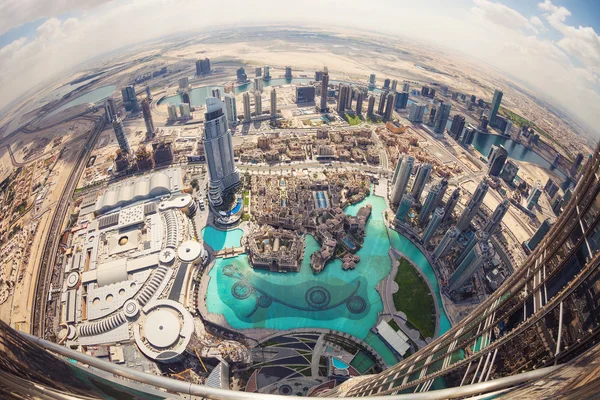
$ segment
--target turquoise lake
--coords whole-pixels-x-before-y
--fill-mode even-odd
[[[45,117],[49,117],[57,113],[72,107],[82,104],[91,103],[95,103],[105,99],[109,97],[114,91],[116,87],[115,85],[108,85],[95,89],[80,96],[74,99],[53,111]]]

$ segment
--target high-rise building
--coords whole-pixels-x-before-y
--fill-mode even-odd
[[[292,68],[290,66],[286,66],[285,69],[285,78],[287,79],[291,79],[292,77]]]
[[[203,143],[210,180],[209,189],[209,199],[211,203],[216,206],[221,205],[223,201],[223,193],[228,190],[238,185],[240,180],[238,171],[235,165],[231,135],[231,131],[227,127],[225,116],[223,112],[223,102],[213,97],[206,98],[206,107]]]
[[[228,93],[224,95],[225,108],[225,112],[227,120],[229,125],[235,125],[237,122],[237,109],[236,98],[233,93]]]
[[[149,86],[146,86],[145,90],[147,99],[150,101],[152,100],[152,96],[151,91]]]
[[[212,96],[218,98],[220,100],[222,100],[221,94],[221,90],[219,88],[215,88],[213,89],[212,90]]]
[[[182,97],[183,103],[184,103],[191,107],[191,99],[190,94],[188,90],[186,90],[182,93]]]
[[[311,86],[296,86],[296,104],[309,103],[315,103],[315,92],[316,94],[315,86],[309,85]]]
[[[410,92],[410,87],[409,83],[403,83],[403,86],[402,91],[404,92],[408,92],[406,93]]]
[[[464,129],[463,135],[460,142],[463,147],[468,148],[472,143],[473,142],[476,130],[473,126],[469,124],[465,130]]]
[[[373,115],[375,103],[375,96],[370,94],[368,104],[367,115]]]
[[[376,85],[376,75],[374,74],[370,74],[369,81],[369,88],[374,88]]]
[[[460,197],[460,192],[461,194],[460,188],[456,188],[452,193],[449,198],[446,202],[444,206],[444,218],[442,222],[447,221],[452,215]]]
[[[360,91],[359,91],[357,96],[356,111],[356,115],[362,115],[363,97],[363,93]]]
[[[247,76],[243,67],[241,67],[236,70],[237,81],[241,83],[247,82],[248,80]]]
[[[451,107],[450,103],[444,103],[440,103],[438,114],[437,113],[433,129],[435,133],[439,134],[443,134],[446,128],[447,123],[449,118]]]
[[[423,245],[426,247],[429,241],[433,236],[438,228],[443,218],[444,211],[442,207],[435,208],[435,210],[429,223],[424,231],[422,238]]]
[[[432,106],[429,111],[427,122],[427,125],[433,126],[435,122],[435,118],[436,116],[437,110],[435,106]]]
[[[495,90],[492,101],[489,119],[489,124],[493,126],[496,126],[495,120],[497,116],[501,103],[503,95],[503,92],[499,91],[500,90]]]
[[[384,80],[383,89],[388,90],[390,89],[390,85],[391,81],[389,78],[387,78]]]
[[[189,89],[190,85],[189,84],[189,78],[187,77],[180,77],[178,81],[179,89],[180,91],[184,91]]]
[[[511,160],[507,160],[502,169],[500,176],[503,179],[508,183],[512,184],[514,180],[517,175],[519,168],[517,164],[513,161]]]
[[[397,87],[398,81],[396,80],[392,80],[391,85],[391,90],[393,91],[397,91]]]
[[[260,67],[256,67],[255,70],[255,77],[262,77],[262,68]]]
[[[432,186],[426,197],[423,205],[420,212],[418,221],[419,225],[424,226],[429,219],[430,214],[438,207],[434,207],[436,200],[439,196],[439,194],[442,188],[441,184],[437,184]]]
[[[139,112],[140,109],[139,102],[136,95],[135,89],[133,85],[129,85],[121,89],[124,106],[126,111]]]
[[[262,95],[260,91],[255,91],[254,94],[255,112],[255,116],[258,117],[262,115]]]
[[[385,103],[389,92],[385,91],[381,93],[379,97],[378,109],[377,114],[382,116],[384,115],[385,107]]]
[[[486,180],[480,182],[471,198],[462,213],[457,222],[457,228],[463,232],[468,228],[473,218],[477,213],[481,205],[488,190],[489,186]]]
[[[120,150],[125,153],[129,154],[131,150],[125,133],[123,124],[121,119],[117,118],[113,123],[113,128]]]
[[[533,188],[532,188],[528,197],[526,201],[526,205],[527,209],[532,210],[537,204],[542,192],[540,188],[536,187],[535,187]]]
[[[396,215],[396,220],[400,222],[404,222],[406,219],[410,211],[413,204],[413,200],[410,194],[404,194],[402,197],[397,210]]]
[[[447,288],[449,292],[457,291],[459,289],[467,282],[484,263],[489,261],[495,256],[495,251],[490,242],[478,242],[475,246],[467,255],[465,258],[450,277],[448,283]]]
[[[270,95],[270,100],[271,116],[272,118],[276,118],[277,114],[277,96],[275,88],[273,88]]]
[[[488,174],[491,176],[498,177],[500,174],[508,158],[508,151],[502,145],[496,146],[494,145],[488,156],[488,161],[489,167]]]
[[[210,59],[206,58],[205,59],[201,59],[196,61],[196,75],[203,75],[210,74],[211,72]]]
[[[387,95],[386,106],[383,119],[386,121],[390,121],[392,120],[395,101],[395,94],[391,93]]]
[[[409,96],[408,92],[401,92],[396,94],[395,101],[395,108],[398,109],[406,109],[407,107]]]
[[[118,116],[118,110],[116,104],[116,102],[114,98],[109,98],[104,102],[105,112],[106,118],[109,123],[113,122]]]
[[[412,103],[410,111],[408,120],[414,123],[419,123],[423,121],[423,118],[425,110],[425,105],[423,105],[416,103]]]
[[[440,242],[434,251],[432,256],[434,260],[436,260],[444,256],[454,245],[458,239],[460,235],[460,231],[455,227],[451,227],[445,234]]]
[[[423,190],[431,173],[432,169],[432,164],[426,163],[420,166],[416,175],[411,191],[411,195],[416,203],[420,203],[420,198]]]
[[[510,203],[508,200],[504,200],[497,206],[489,220],[487,222],[483,230],[487,233],[491,235],[495,232],[500,225],[504,216],[508,211],[510,207]]]
[[[177,106],[174,104],[169,104],[168,107],[168,120],[171,121],[175,121],[178,119],[177,110]]]
[[[146,128],[146,140],[150,140],[154,138],[155,134],[155,129],[151,113],[150,104],[147,98],[142,100],[142,108],[143,116]]]
[[[254,78],[254,90],[262,93],[263,89],[263,79],[259,78]]]
[[[251,111],[250,100],[250,96],[249,92],[245,92],[243,95],[243,100],[244,120],[246,122],[250,122],[251,120]]]
[[[536,232],[526,244],[526,246],[530,251],[534,251],[546,236],[549,232],[553,224],[553,223],[549,218],[544,220]]]
[[[544,191],[545,191],[549,198],[553,198],[558,192],[559,191],[559,187],[550,177],[544,187]]]
[[[489,121],[488,117],[484,115],[483,114],[480,120],[479,129],[485,132],[487,131],[487,129]]]
[[[322,81],[323,73],[325,72],[321,71],[315,71],[315,82],[319,82]]]
[[[351,89],[348,85],[342,84],[340,84],[339,87],[338,92],[337,107],[337,111],[338,113],[342,113],[345,111],[347,95],[348,91]]]
[[[410,178],[415,161],[414,157],[410,156],[406,156],[397,162],[401,163],[400,170],[398,175],[395,181],[391,197],[391,203],[396,204],[398,203],[404,194]]]
[[[453,121],[450,130],[450,134],[454,139],[459,140],[460,137],[465,126],[465,117],[459,114],[456,114],[453,119]]]
[[[510,137],[511,135],[512,130],[513,126],[513,122],[511,120],[507,120],[506,126],[503,132],[505,136],[506,136]]]
[[[323,72],[321,83],[321,93],[320,108],[320,112],[327,112],[328,89],[329,81],[329,76],[328,71],[326,66]]]
[[[448,180],[447,178],[443,178],[439,183],[438,185],[440,186],[439,192],[438,192],[433,204],[432,209],[434,209],[438,207],[442,204],[443,198],[448,188]]]
[[[263,80],[268,81],[271,79],[270,70],[270,66],[264,66],[263,70],[264,72]]]
[[[574,177],[576,176],[580,166],[581,166],[582,162],[584,157],[582,153],[578,153],[576,157],[570,170],[570,174],[573,178]]]
[[[486,241],[490,239],[490,234],[481,229],[475,232],[469,239],[465,246],[459,255],[454,261],[455,265],[459,266],[469,253],[475,246],[477,243]]]
[[[429,97],[429,92],[430,88],[427,86],[423,86],[421,90],[421,96],[425,97]]]
[[[346,96],[345,109],[352,109],[352,104],[354,92],[354,88],[350,85],[349,84],[348,89],[346,92]]]
[[[180,118],[183,120],[186,120],[191,119],[191,112],[190,105],[187,103],[183,103],[179,105]]]

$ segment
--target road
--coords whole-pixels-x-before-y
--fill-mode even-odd
[[[67,183],[63,189],[59,198],[57,207],[52,218],[50,232],[43,247],[42,254],[34,285],[36,296],[31,318],[32,334],[39,337],[44,337],[47,302],[47,293],[50,283],[56,255],[58,251],[63,225],[69,209],[70,201],[79,180],[85,168],[86,162],[100,134],[104,128],[106,122],[103,115],[98,120],[93,130],[89,136],[73,168],[70,173]]]

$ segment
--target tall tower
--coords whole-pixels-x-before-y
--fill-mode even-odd
[[[392,80],[391,85],[391,90],[393,91],[397,91],[397,87],[398,81],[396,80]]]
[[[582,153],[578,153],[574,162],[570,170],[570,175],[573,177],[575,177],[580,167],[584,157]]]
[[[338,113],[341,113],[345,111],[346,100],[348,88],[348,86],[344,84],[340,84],[338,89],[337,110]]]
[[[409,181],[410,177],[414,164],[415,159],[411,156],[407,156],[409,157],[404,157],[400,170],[393,187],[391,199],[391,203],[396,204],[398,203],[404,194]]]
[[[328,87],[329,83],[329,76],[327,67],[325,67],[324,70],[321,83],[321,93],[320,108],[320,112],[327,112]]]
[[[121,119],[117,118],[113,123],[113,128],[119,146],[121,150],[125,153],[130,154],[130,148],[124,129]]]
[[[105,102],[104,106],[105,108],[105,112],[107,120],[110,123],[114,121],[118,116],[118,110],[114,98],[108,98]]]
[[[277,114],[277,96],[275,88],[273,88],[270,95],[270,102],[271,116],[272,118],[276,118]]]
[[[375,103],[375,97],[374,95],[370,95],[369,97],[367,113],[369,116],[373,115]]]
[[[246,122],[250,122],[251,120],[251,113],[250,98],[250,94],[246,91],[243,95],[243,101],[244,117],[244,121]]]
[[[508,158],[508,153],[504,146],[500,145],[501,146],[492,146],[492,148],[496,147],[495,150],[491,151],[490,157],[488,157],[488,161],[489,167],[488,174],[491,176],[498,177],[500,174],[505,163]]]
[[[489,261],[495,254],[493,246],[488,242],[479,242],[467,255],[462,262],[450,277],[447,288],[450,293],[461,288],[485,262]]]
[[[491,108],[489,118],[489,123],[491,126],[495,126],[495,120],[499,110],[501,103],[503,95],[503,91],[495,90],[492,101],[491,106]]]
[[[385,105],[388,93],[387,91],[382,92],[379,97],[378,109],[377,113],[382,116],[384,115]]]
[[[440,206],[443,200],[443,198],[447,190],[448,186],[448,180],[447,178],[443,178],[439,184],[440,185],[440,189],[434,201],[432,210]]]
[[[453,121],[450,129],[451,135],[454,139],[459,140],[460,137],[465,125],[465,117],[459,114],[456,114],[453,119]]]
[[[441,103],[435,119],[434,126],[434,132],[438,134],[443,134],[445,130],[449,117],[451,109],[451,105],[447,103]]]
[[[435,233],[441,222],[442,221],[444,212],[442,207],[435,208],[435,210],[430,221],[425,230],[422,237],[423,245],[426,246],[431,238]]]
[[[384,80],[383,89],[389,90],[387,89],[390,89],[390,85],[391,81],[389,78],[387,78]]]
[[[233,93],[228,93],[224,95],[225,108],[225,112],[227,120],[230,125],[235,125],[237,122],[237,111],[236,98]]]
[[[478,230],[471,237],[465,246],[461,253],[454,261],[456,265],[460,265],[465,258],[474,247],[477,243],[484,242],[488,240],[491,235],[483,230]]]
[[[457,222],[457,228],[463,232],[468,228],[473,218],[477,213],[489,188],[489,186],[486,179],[479,184],[471,198],[462,213]]]
[[[356,115],[362,115],[363,97],[363,93],[360,91],[359,90],[357,97],[356,111]]]
[[[151,101],[152,100],[152,96],[151,91],[149,86],[146,86],[145,90],[147,98],[147,99]]]
[[[436,202],[442,189],[442,185],[439,183],[432,186],[426,198],[420,213],[418,222],[422,226],[426,224],[429,219],[429,215],[437,208]]]
[[[431,173],[432,169],[432,164],[426,163],[421,165],[418,171],[414,182],[411,190],[411,194],[416,203],[420,203],[420,198],[423,190]]]
[[[407,194],[403,195],[396,213],[396,220],[397,220],[403,223],[408,215],[413,204],[413,200],[410,194]]]
[[[290,66],[286,66],[285,69],[285,78],[288,79],[292,79],[292,68]]]
[[[387,121],[391,121],[393,113],[395,101],[395,95],[391,93],[387,95],[386,106],[384,116],[384,120]]]
[[[376,84],[376,75],[374,74],[370,74],[369,81],[369,88],[375,88]]]
[[[146,128],[146,140],[152,140],[155,136],[155,129],[151,113],[150,104],[147,98],[142,100],[142,108],[143,116]]]
[[[219,100],[213,97],[206,98],[206,107],[203,143],[210,178],[209,193],[209,199],[211,203],[216,206],[221,205],[223,200],[223,192],[232,188],[238,185],[240,180],[238,171],[235,165],[234,160],[231,132],[228,128],[223,110],[223,103]]]
[[[484,231],[491,235],[495,232],[495,230],[499,227],[501,223],[503,218],[508,211],[510,207],[510,202],[507,200],[505,200],[497,206],[488,222],[487,223],[484,228]]]
[[[460,235],[460,231],[456,227],[452,227],[447,231],[442,239],[434,251],[432,256],[434,260],[436,260],[442,257],[453,247]]]
[[[447,220],[451,217],[453,212],[460,197],[460,188],[456,188],[451,195],[447,201],[444,207],[444,217],[443,222]]]
[[[553,224],[550,219],[545,219],[542,223],[536,232],[526,244],[527,248],[531,251],[534,251],[537,247],[543,240],[550,230]]]
[[[421,123],[423,120],[423,118],[425,110],[425,106],[417,103],[413,103],[411,106],[408,119],[412,122],[415,123]]]
[[[256,91],[254,92],[255,110],[255,116],[258,117],[262,115],[262,95],[260,91]]]

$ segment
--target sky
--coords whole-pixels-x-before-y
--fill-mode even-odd
[[[183,0],[0,0],[0,109],[40,83],[91,58],[113,50],[170,34],[203,30],[208,28],[255,25],[269,23],[309,24],[326,27],[330,25],[365,28],[391,33],[460,52],[486,63],[524,82],[542,97],[567,110],[591,126],[600,128],[600,0],[369,0],[305,0],[301,2],[285,0],[225,1]],[[600,129],[596,133],[600,138]]]

